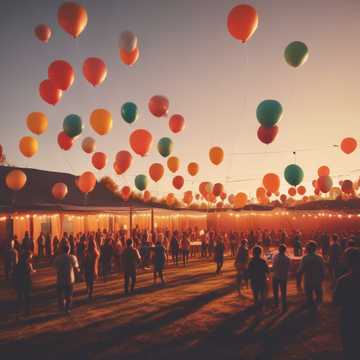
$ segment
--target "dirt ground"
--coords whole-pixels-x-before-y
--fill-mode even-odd
[[[331,303],[330,290],[326,291],[325,301],[316,317],[303,308],[303,296],[297,293],[294,280],[289,284],[290,302],[288,313],[283,314],[269,303],[262,315],[257,315],[252,307],[250,290],[240,297],[235,290],[233,260],[225,261],[223,274],[216,276],[214,263],[206,260],[193,262],[186,268],[166,268],[166,286],[153,285],[151,271],[138,275],[138,286],[134,295],[126,297],[122,293],[123,281],[120,275],[115,274],[106,282],[98,280],[95,286],[95,297],[92,303],[87,302],[84,284],[76,284],[73,310],[70,315],[59,314],[56,303],[54,271],[48,267],[41,268],[34,276],[33,307],[31,317],[16,319],[13,302],[15,295],[1,280],[0,297],[0,354],[3,359],[105,359],[222,359],[253,360],[257,359],[296,360],[342,360],[340,340],[337,328],[338,312]]]

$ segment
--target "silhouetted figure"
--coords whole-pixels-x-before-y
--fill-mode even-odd
[[[239,295],[241,294],[241,290],[243,285],[244,284],[248,285],[247,266],[248,268],[249,258],[249,251],[246,239],[242,240],[240,245],[238,249],[235,261],[235,267],[237,272],[236,277],[236,282]]]
[[[129,294],[129,282],[130,284],[130,291],[133,292],[135,287],[136,281],[136,275],[137,265],[141,262],[141,258],[138,250],[133,247],[133,243],[131,239],[127,239],[126,246],[122,254],[122,260],[124,272],[124,288],[125,294]]]
[[[190,246],[190,242],[186,233],[184,233],[181,242],[181,250],[182,254],[183,264],[185,266],[187,265],[189,260]]]
[[[335,289],[334,298],[334,303],[341,307],[341,316],[340,329],[345,360],[354,360],[359,359],[359,344],[360,310],[360,250],[355,248],[348,248],[345,253],[345,259],[350,271],[339,278]]]
[[[225,251],[223,240],[219,237],[216,242],[216,244],[214,250],[214,259],[216,263],[216,275],[219,275],[221,271],[223,265],[224,259],[224,249]]]
[[[30,236],[28,231],[26,231],[21,245],[21,251],[25,253],[26,252],[34,252],[34,243]]]
[[[159,276],[162,283],[164,283],[163,272],[166,260],[166,251],[164,247],[165,246],[162,246],[160,241],[158,241],[154,249],[153,261],[154,271],[154,283],[156,283],[157,277],[158,276]]]
[[[321,236],[320,238],[320,242],[322,253],[323,258],[326,259],[328,255],[330,243],[330,239],[328,233],[324,232]]]
[[[91,301],[92,300],[93,288],[94,282],[97,277],[98,273],[98,266],[99,252],[96,241],[95,241],[94,237],[90,237],[87,249],[84,250],[83,259],[83,263],[84,275],[87,288],[88,299]]]
[[[111,243],[111,239],[107,238],[104,243],[101,247],[100,252],[101,277],[105,280],[110,275],[111,271],[112,262],[113,254],[113,249]]]
[[[44,257],[45,255],[46,240],[45,235],[41,232],[37,240],[38,246],[38,256],[40,257]]]
[[[171,239],[170,244],[170,249],[172,260],[174,265],[178,265],[179,259],[179,244],[176,231],[174,232]]]
[[[15,248],[15,241],[11,240],[8,245],[4,250],[4,265],[5,279],[9,281],[13,279],[14,271],[19,259],[19,254],[17,250]]]
[[[343,264],[342,260],[343,252],[341,245],[338,241],[338,236],[334,233],[332,243],[330,244],[329,251],[329,267],[331,279],[333,283],[333,285],[342,273],[343,271]]]

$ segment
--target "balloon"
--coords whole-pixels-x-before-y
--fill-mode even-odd
[[[248,199],[246,194],[242,192],[240,192],[236,194],[234,198],[234,207],[237,208],[241,208],[245,206],[247,202]]]
[[[210,194],[212,191],[212,184],[209,182],[201,182],[199,186],[199,192],[200,192],[202,196],[206,198],[208,194]]]
[[[287,198],[286,194],[282,194],[280,197],[281,202],[285,203],[284,202],[288,199]]]
[[[141,191],[145,190],[147,186],[147,176],[145,175],[137,175],[135,178],[135,185],[138,190]]]
[[[50,40],[52,33],[51,29],[48,25],[44,24],[39,24],[39,25],[35,27],[34,32],[39,41],[46,43]]]
[[[155,163],[151,165],[149,169],[149,174],[152,180],[156,182],[158,182],[163,176],[164,172],[164,168],[162,164],[158,163]]]
[[[273,173],[267,173],[263,178],[263,185],[266,190],[272,193],[276,193],[279,190],[280,186],[280,180],[279,176]]]
[[[161,117],[167,115],[168,110],[169,106],[169,100],[164,96],[158,95],[154,95],[149,101],[149,105],[148,103],[149,110],[153,115],[157,117]]]
[[[248,5],[241,4],[233,8],[228,15],[227,21],[227,25],[229,33],[235,38],[239,40],[243,43],[249,40],[256,30],[258,26],[258,16],[256,10],[252,6]]]
[[[130,135],[129,139],[130,145],[134,152],[139,155],[141,156],[145,156],[150,150],[152,143],[152,136],[150,132],[144,129],[138,129],[134,131]]]
[[[282,105],[277,101],[275,100],[263,100],[258,106],[256,112],[256,116],[258,121],[263,127],[268,128],[274,127],[279,120],[281,119],[283,111]]]
[[[174,172],[178,171],[180,164],[180,162],[178,158],[174,156],[172,156],[168,158],[167,163],[168,168],[171,172],[176,173]]]
[[[61,28],[75,38],[79,36],[85,28],[88,21],[88,17],[86,9],[82,6],[74,2],[65,2],[59,7],[57,15],[58,22]]]
[[[96,109],[91,113],[90,118],[90,124],[94,131],[100,135],[105,135],[109,133],[111,131],[113,123],[111,114],[108,110],[104,109]]]
[[[265,144],[269,144],[273,142],[275,139],[277,135],[279,130],[278,126],[269,127],[269,128],[262,126],[261,125],[258,129],[257,136],[259,140]]]
[[[85,171],[78,179],[78,187],[80,191],[86,194],[89,193],[94,190],[97,181],[95,176],[92,172],[88,171]]]
[[[149,202],[151,199],[151,194],[147,189],[145,192],[144,190],[143,198],[144,202]]]
[[[58,144],[61,149],[66,151],[70,149],[72,147],[74,139],[70,137],[64,132],[60,132],[58,135],[57,140]]]
[[[174,187],[178,190],[179,190],[183,187],[184,183],[184,178],[181,176],[175,176],[173,179],[172,183]]]
[[[100,85],[106,78],[107,74],[107,69],[106,65],[102,60],[98,58],[92,57],[93,58],[88,58],[84,61],[82,69],[84,77],[94,86]]]
[[[63,129],[64,131],[69,137],[74,138],[79,135],[80,135],[83,129],[83,125],[80,116],[79,116],[75,114],[71,114],[67,116],[66,116],[63,122]]]
[[[87,137],[85,138],[84,138],[81,145],[84,152],[90,154],[94,152],[96,148],[96,144],[95,139],[94,139],[91,137]]]
[[[176,114],[174,115],[172,115],[169,120],[169,127],[172,132],[177,133],[181,132],[183,130],[184,126],[184,119],[182,115]]]
[[[228,200],[229,204],[233,205],[234,204],[234,200],[235,196],[232,194],[230,194],[228,198]]]
[[[138,109],[136,104],[131,102],[126,102],[128,103],[124,103],[121,109],[121,113],[122,117],[125,121],[126,122],[130,124],[134,122],[138,117]]]
[[[29,157],[29,158],[35,155],[38,151],[38,141],[32,137],[30,136],[26,136],[22,138],[19,143],[19,148],[21,152],[25,157]]]
[[[341,188],[342,191],[347,194],[350,194],[354,192],[354,186],[352,181],[350,180],[344,180],[342,185]]]
[[[330,174],[330,169],[326,166],[322,166],[318,168],[318,175],[319,177],[324,176],[329,176]]]
[[[267,197],[271,197],[272,196],[272,192],[271,191],[267,191],[266,194]]]
[[[121,32],[119,39],[119,48],[121,48],[125,50],[126,52],[130,52],[137,48],[138,40],[136,35],[132,32],[128,30]]]
[[[57,88],[52,81],[47,79],[42,81],[39,86],[39,93],[42,99],[46,102],[52,105],[56,105],[60,100],[62,96],[62,90]]]
[[[68,90],[72,85],[74,83],[75,77],[74,71],[71,65],[67,62],[63,60],[56,60],[49,65],[48,72],[48,79],[52,81],[55,86],[59,89],[64,90]]]
[[[261,202],[261,200],[263,200],[266,196],[266,191],[263,187],[259,187],[258,189],[257,187],[256,193],[256,197],[259,202]]]
[[[227,198],[227,194],[224,192],[223,191],[220,195],[221,200],[223,200],[223,201]]]
[[[138,48],[136,48],[133,50],[129,52],[122,48],[120,50],[120,58],[122,62],[126,65],[130,66],[134,65],[138,61],[140,53]]]
[[[303,186],[299,186],[297,189],[297,193],[300,195],[304,195],[306,192],[306,188]]]
[[[320,176],[317,181],[319,190],[324,193],[328,193],[331,189],[333,185],[333,182],[331,177],[329,176]]]
[[[212,147],[209,151],[209,157],[211,162],[215,165],[219,165],[223,160],[224,156],[224,152],[222,148],[215,146],[217,147]]]
[[[168,206],[170,206],[174,205],[174,204],[176,200],[175,195],[173,193],[169,193],[166,198],[166,202]]]
[[[317,180],[313,180],[312,182],[312,186],[315,188],[318,188]],[[321,176],[329,176],[327,175],[318,175]]]
[[[223,191],[224,190],[224,186],[220,183],[216,183],[213,187],[212,192],[215,196],[220,196],[220,195]]]
[[[117,153],[115,161],[118,167],[118,169],[117,174],[120,175],[124,173],[128,170],[131,165],[132,161],[132,156],[129,151],[123,150]]]
[[[298,41],[294,41],[289,44],[286,48],[284,54],[286,62],[291,66],[296,67],[294,68],[299,67],[304,64],[307,60],[309,54],[307,46],[302,42]]]
[[[6,175],[5,181],[6,185],[10,190],[14,191],[18,191],[22,189],[26,184],[27,180],[27,176],[26,175],[22,170],[16,169],[11,171]]]
[[[342,151],[346,154],[349,154],[355,151],[357,147],[357,143],[356,139],[349,137],[343,139],[340,146]]]
[[[316,195],[320,195],[320,188],[319,190],[318,188],[314,190],[314,194]]]
[[[192,191],[188,191],[184,192],[183,202],[189,206],[191,204],[193,200],[193,196]]]
[[[66,196],[68,193],[68,189],[67,185],[61,182],[57,183],[55,183],[52,188],[52,194],[55,199],[59,200],[63,200]]]
[[[130,199],[131,193],[131,188],[128,186],[124,186],[121,190],[121,196],[124,201],[128,201],[129,197]]]
[[[187,168],[188,172],[191,176],[196,176],[197,172],[198,174],[199,169],[199,165],[196,163],[194,162],[190,162],[192,163],[189,163]]]
[[[286,180],[290,185],[295,186],[299,185],[303,180],[304,176],[303,170],[297,165],[295,164],[291,164],[286,167],[284,172],[284,176]]]
[[[107,162],[107,156],[105,153],[101,152],[96,152],[92,155],[92,159],[91,160],[94,167],[99,170],[103,169],[106,166]]]
[[[164,137],[160,139],[158,143],[158,150],[160,154],[164,157],[166,157],[170,155],[172,151],[173,145],[173,143],[171,139],[167,137]]]
[[[28,129],[33,133],[39,135],[40,135],[46,131],[48,127],[48,120],[45,114],[41,112],[31,112],[27,117],[27,121],[26,119]]]
[[[288,194],[291,196],[295,196],[296,194],[296,188],[292,187],[291,186],[288,190]]]

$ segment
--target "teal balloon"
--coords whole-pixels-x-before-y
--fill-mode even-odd
[[[308,48],[305,43],[299,41],[295,41],[291,43],[286,47],[284,54],[286,62],[291,66],[295,67],[299,67],[305,63],[307,61],[309,54]]]
[[[275,100],[263,100],[258,106],[256,111],[256,115],[257,119],[262,126],[268,128],[275,126],[275,125],[280,119],[282,115],[283,111],[282,105],[277,101]]]
[[[295,186],[299,185],[303,180],[304,176],[304,174],[303,170],[299,166],[295,164],[291,164],[286,167],[284,172],[284,176],[286,180],[290,185]]]
[[[73,138],[81,134],[83,127],[82,121],[79,115],[71,114],[67,116],[66,116],[63,122],[63,129],[66,134],[70,137]]]
[[[167,137],[164,137],[160,139],[158,143],[158,150],[160,154],[164,157],[166,157],[170,155],[172,151],[173,145],[173,143],[171,139]]]
[[[147,187],[148,180],[146,175],[140,174],[142,175],[137,175],[135,178],[135,185],[138,190],[141,191],[145,190]]]
[[[122,117],[124,120],[126,122],[130,124],[134,122],[138,117],[138,108],[136,104],[132,102],[127,102],[122,105],[121,112]]]

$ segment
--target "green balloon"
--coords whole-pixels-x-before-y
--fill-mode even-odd
[[[296,67],[298,67],[304,64],[307,60],[309,54],[308,47],[303,42],[297,41],[295,41],[291,43],[286,47],[284,54],[286,62],[291,66]]]
[[[290,185],[295,186],[299,185],[303,180],[304,176],[304,174],[303,170],[299,166],[295,164],[291,164],[286,167],[284,172],[284,176],[286,180]]]
[[[173,145],[173,143],[171,139],[167,137],[164,137],[160,139],[158,143],[158,150],[160,154],[164,157],[166,157],[170,155],[172,151]]]
[[[135,178],[135,185],[138,190],[141,191],[145,190],[147,187],[147,181],[148,183],[147,176],[142,174],[141,175],[137,175]]]
[[[263,100],[258,106],[256,112],[256,116],[259,122],[263,127],[270,128],[274,126],[280,119],[282,115],[283,111],[282,105],[277,101],[275,100]]]
[[[82,130],[83,130],[83,126],[81,118],[77,115],[75,114],[71,114],[67,116],[66,116],[63,122],[63,128],[64,132],[70,137],[73,138],[81,134]]]
[[[122,105],[121,112],[122,117],[126,122],[130,124],[134,122],[138,117],[138,108],[136,104],[132,102],[127,102]]]

